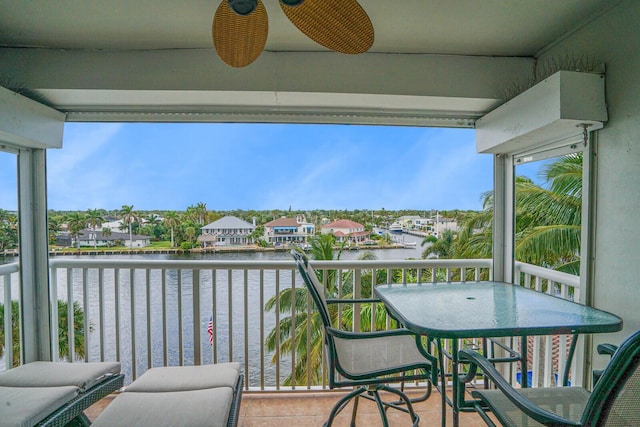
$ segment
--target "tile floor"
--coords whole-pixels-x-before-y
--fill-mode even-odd
[[[297,427],[317,427],[323,425],[333,405],[345,393],[331,391],[317,392],[301,391],[299,392],[244,392],[239,415],[239,427],[274,427],[278,426]],[[435,391],[427,401],[416,403],[414,408],[420,417],[420,426],[440,426],[441,414],[440,395]],[[381,426],[381,421],[375,403],[364,399],[360,399],[356,421],[357,425],[370,427]],[[460,417],[460,427],[482,427],[486,424],[474,413],[462,413]],[[407,414],[397,411],[389,410],[388,415],[390,426],[410,426],[409,418]],[[91,420],[95,419],[112,400],[114,396],[109,396],[89,408],[86,413]],[[336,419],[333,425],[337,427],[349,426],[352,406],[348,405]],[[451,412],[448,407],[447,414],[447,425],[451,426]]]
[[[287,425],[301,427],[315,427],[323,425],[333,405],[345,393],[339,392],[301,393],[266,394],[246,393],[243,397],[240,413],[240,427],[271,427]],[[414,408],[420,417],[420,426],[441,426],[441,412],[440,395],[436,392],[425,402],[416,403]],[[356,421],[358,425],[370,427],[381,426],[381,422],[377,407],[374,402],[364,399],[360,399]],[[409,416],[404,412],[389,410],[388,415],[390,426],[411,426]],[[463,413],[460,418],[460,425],[466,427],[482,427],[486,424],[474,413]],[[335,427],[346,427],[350,425],[351,409],[350,405],[341,412],[334,422]],[[447,425],[451,425],[451,411],[447,410]]]

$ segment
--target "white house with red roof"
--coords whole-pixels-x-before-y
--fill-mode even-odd
[[[282,217],[269,222],[264,225],[265,231],[265,240],[269,243],[275,244],[298,243],[302,243],[307,242],[309,238],[313,236],[315,232],[315,225],[306,221],[304,215],[298,215],[294,218]]]
[[[365,228],[362,224],[346,219],[341,219],[321,226],[321,234],[332,234],[339,243],[345,240],[355,243],[363,242],[369,238],[370,232],[365,230]]]

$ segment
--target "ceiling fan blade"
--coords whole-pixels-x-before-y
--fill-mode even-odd
[[[266,10],[261,0],[257,0],[257,7],[253,12],[243,16],[236,13],[230,8],[227,0],[222,0],[214,16],[212,27],[212,33],[213,43],[217,53],[224,62],[233,67],[243,67],[255,61],[265,47],[268,33],[268,19]]]
[[[321,45],[338,52],[349,54],[357,54],[365,52],[372,46],[374,39],[374,31],[373,26],[367,14],[356,0],[303,0],[299,4],[290,6],[284,3],[296,3],[296,0],[280,0],[280,5],[284,12],[292,23],[307,36]]]

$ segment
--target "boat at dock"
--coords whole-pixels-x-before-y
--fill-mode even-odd
[[[388,229],[390,233],[398,234],[402,234],[403,230],[403,228],[401,224],[397,222],[395,222],[391,224]]]

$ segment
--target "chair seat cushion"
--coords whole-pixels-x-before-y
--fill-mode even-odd
[[[240,364],[236,362],[235,362],[208,365],[167,367],[162,367],[152,368],[147,371],[130,385],[126,387],[126,392],[166,392],[195,390],[222,387],[226,387],[235,388],[240,371]]]
[[[60,407],[77,396],[78,392],[78,388],[74,386],[52,387],[8,387],[0,386],[0,424],[4,427],[29,427],[33,426],[48,416]]]
[[[559,387],[555,388],[533,388],[519,389],[518,392],[530,400],[537,406],[565,418],[575,421],[579,421],[590,395],[588,391],[580,387]],[[480,398],[491,406],[496,417],[506,426],[529,427],[535,427],[543,425],[526,416],[499,390],[476,390],[471,393],[475,398]]]
[[[430,365],[430,361],[426,359],[418,350],[414,335],[393,335],[393,336],[358,339],[346,339],[338,338],[334,339],[340,367],[348,374],[354,377],[380,371],[395,372],[407,370],[408,365]]]
[[[53,362],[43,362],[41,361],[28,363],[8,370],[4,372],[0,373],[0,386],[13,387],[45,387],[76,386],[82,390],[86,390],[94,385],[107,375],[115,375],[120,373],[120,362],[103,362],[81,363]]]
[[[219,387],[207,389],[171,392],[159,392],[155,393],[126,391],[118,396],[93,423],[92,427],[116,426],[137,427],[157,427],[192,426],[225,427],[227,423],[233,396],[233,389],[229,387]]]

